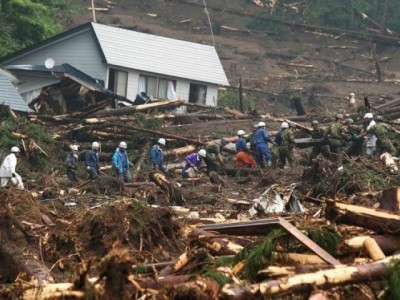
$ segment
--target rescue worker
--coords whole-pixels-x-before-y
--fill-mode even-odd
[[[98,178],[100,174],[99,154],[98,153],[100,146],[99,142],[93,142],[92,145],[92,149],[86,153],[85,160],[85,165],[88,173],[91,180],[94,180]]]
[[[345,120],[345,125],[347,129],[346,132],[346,148],[345,152],[350,156],[359,156],[362,154],[364,138],[361,136],[361,132],[362,128],[354,124],[354,120],[350,118],[349,118]]]
[[[236,158],[237,164],[241,167],[247,167],[256,168],[256,163],[254,159],[249,155],[249,150],[247,146],[246,139],[244,138],[245,132],[244,130],[239,130],[237,133],[238,138],[236,142],[236,152],[237,150]]]
[[[374,131],[372,130],[376,123],[373,119],[374,118],[372,113],[366,113],[364,116],[364,125],[365,129],[363,130],[362,137],[363,135],[366,141],[366,156],[370,158],[376,157],[375,156],[376,152],[376,148],[377,138],[375,135]]]
[[[164,157],[162,149],[166,144],[166,140],[164,138],[160,138],[159,140],[158,138],[157,144],[153,145],[150,151],[150,163],[152,166],[154,170],[159,170],[165,174],[167,174],[167,172],[163,164],[163,159]]]
[[[379,156],[384,153],[386,152],[390,154],[395,154],[396,150],[390,138],[390,134],[395,132],[395,129],[391,126],[389,124],[383,123],[383,119],[380,115],[379,117],[378,115],[376,124],[370,130],[370,132],[374,133],[377,139],[376,144],[376,152],[377,156]]]
[[[183,167],[182,168],[182,178],[190,178],[197,177],[197,174],[200,168],[202,162],[205,158],[207,154],[206,150],[205,149],[201,149],[196,154],[196,152],[189,155],[185,157],[185,163]]]
[[[268,160],[268,166],[271,166],[273,158],[269,147],[268,143],[276,144],[275,143],[270,137],[268,133],[265,128],[265,123],[263,122],[259,122],[257,126],[258,127],[253,136],[253,144],[255,149],[256,155],[256,161],[258,166],[262,168],[265,168],[265,163],[264,158],[265,156]]]
[[[282,122],[280,127],[280,131],[278,133],[276,137],[275,142],[278,146],[279,159],[278,164],[279,168],[284,168],[285,164],[287,159],[291,167],[297,166],[297,162],[295,158],[293,153],[293,149],[295,145],[295,142],[292,130],[287,122]]]
[[[211,143],[210,144],[206,146],[206,156],[204,160],[207,166],[207,174],[208,174],[212,171],[214,171],[218,173],[220,173],[221,169],[221,167],[224,163],[223,158],[221,154],[221,150],[229,141],[226,139],[221,139],[221,145],[215,142]]]
[[[71,152],[68,155],[66,159],[66,163],[67,169],[66,171],[68,179],[72,181],[78,181],[77,175],[78,163],[79,156],[78,153],[78,146],[76,145],[70,145]]]
[[[130,165],[129,157],[126,150],[127,150],[127,143],[123,141],[121,141],[112,158],[112,165],[114,166],[115,172],[118,178],[123,181],[128,183],[132,181],[132,177],[129,169]]]
[[[327,130],[324,137],[325,141],[327,141],[329,145],[330,155],[331,160],[337,162],[340,166],[342,163],[342,144],[345,137],[345,129],[342,123],[343,119],[343,115],[341,114],[336,114],[335,119],[335,121]]]
[[[11,153],[5,157],[5,158],[0,168],[0,186],[5,188],[11,179],[12,184],[18,188],[19,189],[24,189],[24,185],[22,181],[22,177],[17,173],[16,174],[17,158],[18,158],[20,154],[20,149],[15,146],[11,148]]]
[[[308,163],[310,166],[312,163],[313,159],[317,158],[319,154],[322,154],[325,158],[330,159],[330,154],[329,145],[324,144],[324,138],[325,132],[323,128],[319,127],[319,123],[316,119],[311,122],[312,130],[310,134],[312,139],[315,140],[320,140],[321,144],[314,145],[311,152]]]

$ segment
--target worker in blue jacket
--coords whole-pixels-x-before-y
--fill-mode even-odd
[[[270,137],[268,133],[265,128],[265,123],[263,122],[259,122],[257,128],[258,129],[254,132],[253,139],[253,143],[255,150],[256,161],[259,167],[264,168],[265,168],[265,163],[264,158],[265,156],[268,160],[268,166],[272,166],[272,159],[273,159],[271,151],[268,145],[268,143],[270,143],[275,144],[275,143]]]
[[[130,163],[128,155],[126,150],[127,146],[126,142],[121,141],[119,145],[114,154],[112,158],[112,163],[115,169],[116,174],[118,178],[125,182],[131,182],[132,180],[131,174],[129,169],[130,165]]]
[[[164,174],[168,174],[164,166],[163,161],[164,156],[163,153],[162,148],[166,145],[166,141],[164,138],[160,138],[157,142],[157,144],[153,145],[150,151],[150,163],[154,170],[159,170],[163,172]]]
[[[100,146],[99,142],[93,142],[92,145],[92,150],[91,150],[86,153],[85,160],[85,164],[86,168],[91,180],[94,180],[98,178],[100,173],[99,155],[98,152],[100,148]]]

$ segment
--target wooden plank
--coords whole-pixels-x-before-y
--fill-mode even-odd
[[[304,245],[307,247],[325,261],[330,264],[335,265],[341,265],[341,263],[323,249],[315,243],[289,222],[286,220],[278,216],[279,224],[297,239]]]
[[[267,219],[254,220],[248,221],[234,222],[218,224],[209,224],[199,227],[203,230],[217,232],[222,234],[231,235],[264,235],[274,229],[279,228],[279,220],[276,218],[269,218]]]

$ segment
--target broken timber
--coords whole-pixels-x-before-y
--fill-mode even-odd
[[[231,235],[244,235],[242,236],[251,235],[264,235],[271,231],[280,227],[278,218],[267,218],[269,219],[264,219],[247,221],[227,223],[217,224],[210,224],[199,227],[205,231],[210,231],[217,232],[222,234]]]
[[[149,178],[155,183],[167,194],[170,204],[171,206],[175,203],[178,205],[182,205],[186,202],[185,201],[180,191],[175,187],[173,183],[172,183],[167,179],[165,175],[159,172],[150,172],[149,174]]]
[[[327,218],[333,220],[337,223],[352,225],[370,229],[379,232],[393,234],[399,233],[400,229],[400,215],[392,213],[388,211],[379,211],[374,209],[353,205],[327,200],[326,214]]]
[[[323,249],[310,239],[294,226],[286,220],[280,217],[278,217],[279,223],[283,228],[291,234],[303,244],[316,254],[325,261],[333,265],[339,265],[342,264]]]

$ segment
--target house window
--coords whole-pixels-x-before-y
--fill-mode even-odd
[[[192,84],[191,82],[190,86],[189,95],[189,102],[192,103],[202,104],[206,104],[207,89],[207,85]]]
[[[140,75],[139,80],[139,93],[144,92],[150,97],[154,98],[163,99],[175,99],[176,97],[175,91],[176,81],[166,79],[152,76]]]
[[[118,95],[126,97],[127,93],[128,72],[114,69],[110,69],[109,72],[109,81],[108,88],[113,91]]]

